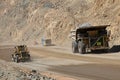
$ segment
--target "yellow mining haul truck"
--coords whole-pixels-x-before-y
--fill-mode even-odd
[[[109,48],[109,42],[108,44],[109,40],[109,37],[110,35],[106,29],[108,26],[111,26],[109,25],[103,25],[101,26],[85,26],[79,27],[75,30],[70,32],[73,34],[71,35],[73,36],[71,36],[73,40],[72,43],[72,49],[73,53],[77,53],[78,52],[82,54],[83,54],[89,51],[99,50],[102,51],[107,52]]]
[[[28,49],[26,45],[18,45],[20,46],[16,46],[14,49],[14,53],[12,55],[12,60],[17,63],[21,61],[26,61],[30,60],[30,55]]]

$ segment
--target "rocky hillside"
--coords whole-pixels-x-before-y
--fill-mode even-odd
[[[40,43],[41,37],[50,38],[51,38],[54,43],[59,44],[63,44],[63,42],[67,42],[69,33],[70,30],[75,28],[78,25],[84,23],[89,23],[93,25],[100,25],[109,24],[112,26],[111,27],[107,29],[111,30],[111,39],[112,44],[119,44],[120,42],[120,35],[119,37],[120,29],[119,27],[120,23],[120,1],[118,0],[0,0],[0,42],[25,42],[33,44],[35,42]]]

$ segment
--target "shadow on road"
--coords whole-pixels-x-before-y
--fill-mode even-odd
[[[120,52],[120,45],[115,45],[108,51],[111,53]]]
[[[44,45],[47,46],[57,46],[54,44],[50,44],[48,45]]]
[[[114,45],[114,46],[107,50],[95,50],[87,54],[95,54],[93,53],[97,54],[95,53],[100,54],[107,54],[120,52],[120,45]]]

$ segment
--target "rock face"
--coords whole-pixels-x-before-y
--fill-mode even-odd
[[[73,29],[80,24],[88,22],[94,25],[100,25],[109,24],[112,26],[109,28],[111,31],[112,43],[114,44],[118,44],[120,41],[118,41],[120,38],[119,34],[120,28],[119,29],[120,19],[120,1],[118,0],[0,0],[0,42],[24,42],[31,43],[31,44],[35,42],[40,43],[41,37],[49,38],[52,39],[53,42],[57,44],[61,44],[66,41],[68,40],[68,36],[71,29]]]

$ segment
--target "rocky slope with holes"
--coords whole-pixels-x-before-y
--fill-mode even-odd
[[[89,23],[93,25],[102,25],[109,24],[112,26],[109,28],[111,31],[111,43],[114,44],[118,44],[120,43],[119,39],[120,39],[119,33],[120,29],[119,27],[120,21],[120,1],[118,0],[1,0],[0,3],[0,41],[1,43],[6,42],[12,42],[27,43],[34,44],[34,42],[40,43],[41,37],[50,38],[51,38],[54,43],[57,44],[63,44],[68,42],[69,40],[68,36],[71,29],[73,29],[80,24],[85,23]]]

